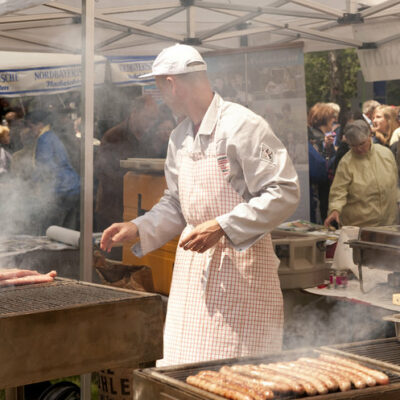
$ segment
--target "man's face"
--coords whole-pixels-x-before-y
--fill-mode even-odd
[[[32,133],[35,137],[39,135],[41,130],[43,126],[43,124],[39,123],[28,122],[27,124],[30,129]]]
[[[136,114],[132,113],[130,118],[133,118],[134,124],[139,132],[143,133],[152,128],[157,120],[158,116],[158,108],[156,102],[152,99],[148,99],[144,107]]]
[[[156,76],[155,78],[157,87],[159,90],[164,101],[174,114],[178,117],[184,116],[183,110],[180,104],[178,95],[176,93],[176,82],[175,78],[168,77],[162,76]]]
[[[358,142],[354,143],[349,143],[350,148],[352,152],[356,154],[361,156],[365,156],[369,151],[371,147],[371,139],[369,135],[368,137]]]

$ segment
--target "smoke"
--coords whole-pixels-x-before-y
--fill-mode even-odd
[[[41,184],[35,187],[30,180],[25,180],[20,177],[12,176],[7,183],[2,182],[0,194],[1,201],[0,214],[0,269],[17,268],[35,270],[42,273],[46,273],[53,269],[57,270],[58,275],[74,279],[79,279],[79,249],[71,248],[61,243],[53,242],[43,236],[48,223],[49,212],[56,203],[52,186]]]
[[[294,349],[306,347],[314,347],[367,340],[395,336],[393,323],[384,322],[381,317],[388,315],[390,311],[359,302],[350,301],[349,299],[312,295],[299,290],[284,291],[285,306],[284,349]]]
[[[2,185],[1,201],[0,220],[1,229],[0,236],[15,235],[38,235],[43,234],[40,229],[42,225],[41,221],[45,219],[47,205],[54,201],[50,186],[47,190],[43,185],[35,189],[30,182],[18,177],[13,177],[7,183]]]

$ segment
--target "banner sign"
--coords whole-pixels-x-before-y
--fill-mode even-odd
[[[61,92],[65,92],[79,88],[82,82],[82,68],[81,64],[43,67],[38,67],[11,69],[0,69],[0,96],[5,97],[12,97],[20,95],[29,95],[52,94]],[[95,62],[95,85],[100,85],[104,83],[106,61]]]
[[[376,48],[358,49],[357,52],[364,80],[368,82],[400,79],[400,70],[399,66],[400,56],[400,39],[395,39],[381,44]],[[392,20],[389,16],[385,22],[386,23],[369,21],[368,24],[354,24],[352,27],[354,38],[365,43],[375,43],[390,38],[395,38],[398,34],[399,30],[397,21]]]
[[[128,57],[108,57],[111,73],[111,82],[117,85],[127,85],[132,84],[144,86],[154,82],[154,78],[142,79],[138,76],[151,72],[152,64],[155,58],[154,56]]]
[[[368,82],[388,80],[395,80],[400,79],[400,40],[390,42],[375,49],[361,50],[357,50],[357,52],[363,74],[364,80]]]

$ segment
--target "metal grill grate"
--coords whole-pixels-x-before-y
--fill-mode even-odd
[[[395,337],[390,338],[362,342],[330,346],[328,347],[323,347],[324,351],[345,356],[351,356],[355,359],[362,362],[378,365],[383,368],[388,368],[400,372],[400,343],[399,338]]]
[[[41,312],[95,304],[135,298],[139,296],[138,294],[121,291],[110,288],[86,284],[82,282],[70,281],[61,280],[46,284],[39,284],[10,288],[0,289],[0,318],[11,314],[22,313]]]
[[[397,340],[394,341],[381,343],[374,343],[367,345],[359,345],[346,348],[346,352],[357,355],[367,357],[372,359],[390,363],[396,365],[400,365],[400,342]]]
[[[203,370],[211,370],[218,371],[223,366],[228,365],[232,365],[233,363],[250,364],[266,363],[286,360],[293,360],[298,357],[288,357],[282,353],[281,357],[277,356],[258,358],[250,358],[238,360],[225,362],[216,362],[193,364],[187,367],[183,366],[182,367],[158,368],[152,370],[158,373],[152,374],[153,378],[156,376],[162,376],[167,379],[168,384],[170,384],[179,387],[184,383],[189,375],[194,375]],[[384,371],[389,377],[390,381],[389,385],[400,384],[400,376],[394,372],[377,366],[370,363],[363,363],[375,369]],[[362,398],[362,394],[365,394],[369,398],[367,394],[374,390],[378,389],[378,387],[371,387],[373,388],[359,389],[354,389],[350,392],[347,392],[348,394],[357,392],[357,398]],[[319,395],[315,398],[328,399],[335,399],[340,392],[333,392],[326,395]],[[291,400],[299,397],[300,396],[286,395],[279,395],[274,398],[281,400]],[[204,391],[203,399],[211,399],[220,398],[220,396],[212,395]],[[300,354],[302,355],[312,356],[312,353],[304,354]],[[186,391],[189,390],[186,383]]]
[[[195,375],[199,372],[203,370],[208,370],[217,371],[223,366],[222,364],[218,366],[202,367],[194,368],[179,370],[175,371],[163,372],[164,375],[182,382],[185,382],[187,377],[191,375]],[[372,366],[372,368],[382,370],[388,375],[390,379],[390,383],[400,383],[400,376],[389,371],[385,371],[385,370],[381,368],[377,368],[376,366]],[[372,365],[367,365],[370,367]]]

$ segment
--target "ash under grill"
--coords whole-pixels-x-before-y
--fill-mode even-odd
[[[0,289],[0,318],[12,314],[16,314],[40,312],[59,310],[79,306],[91,305],[111,302],[139,297],[133,292],[126,292],[108,288],[75,281],[63,280],[57,280],[50,283],[29,285],[17,287]]]

